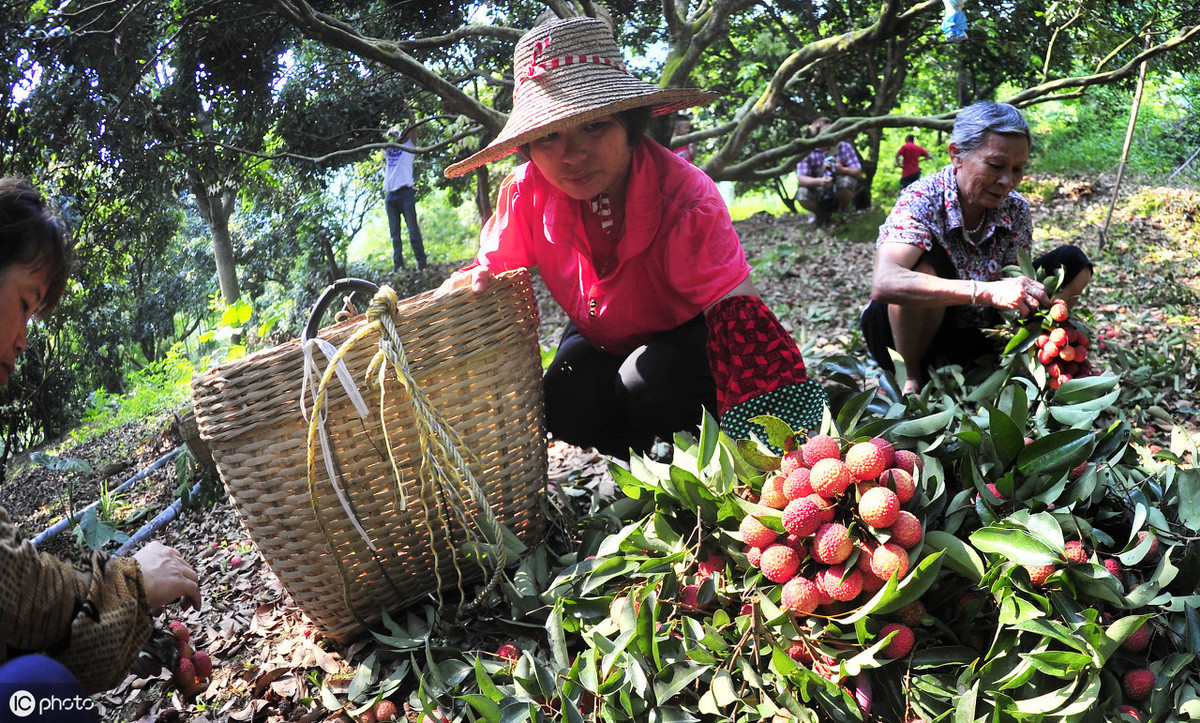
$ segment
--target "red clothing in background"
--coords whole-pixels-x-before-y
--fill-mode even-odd
[[[929,153],[922,147],[913,142],[907,142],[898,150],[896,155],[902,158],[901,176],[906,177],[920,172],[919,159],[929,157]]]

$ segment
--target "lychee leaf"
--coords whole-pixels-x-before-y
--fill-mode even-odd
[[[913,438],[929,436],[937,432],[946,430],[955,417],[957,410],[952,407],[942,411],[921,417],[905,420],[899,423],[892,429],[892,433],[898,437]]]
[[[1024,446],[1024,438],[1022,430],[1013,419],[996,407],[987,406],[989,432],[988,439],[995,453],[997,462],[1000,469],[1005,470],[1010,466]]]
[[[926,531],[924,542],[931,550],[937,550],[946,552],[945,564],[951,569],[965,576],[971,581],[977,584],[982,580],[985,570],[984,562],[977,552],[963,540],[954,535],[938,530]]]
[[[1024,446],[1017,458],[1017,465],[1022,474],[1030,477],[1066,471],[1088,459],[1095,444],[1095,433],[1087,430],[1077,429],[1070,429],[1047,434]]]
[[[990,526],[973,532],[969,537],[970,542],[978,549],[986,553],[997,554],[1018,565],[1045,565],[1054,564],[1059,561],[1058,553],[1032,536],[1027,531],[1012,527]]]

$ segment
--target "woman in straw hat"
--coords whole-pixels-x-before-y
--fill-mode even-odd
[[[719,415],[723,426],[741,432],[748,414],[735,412],[765,392],[788,387],[787,405],[801,411],[805,427],[820,423],[824,397],[818,384],[807,384],[802,357],[794,342],[759,298],[741,245],[717,186],[705,173],[643,135],[650,118],[711,102],[717,94],[691,88],[662,88],[635,78],[627,69],[608,23],[592,18],[568,18],[541,24],[519,39],[515,49],[513,110],[502,132],[487,147],[445,170],[453,178],[519,150],[529,161],[516,167],[501,184],[496,212],[483,227],[477,261],[454,276],[446,285],[469,282],[478,293],[496,272],[534,266],[570,321],[544,379],[548,428],[557,439],[624,459],[701,422],[701,407]]]

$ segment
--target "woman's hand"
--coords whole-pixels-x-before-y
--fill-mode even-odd
[[[182,557],[179,552],[156,541],[152,541],[133,555],[142,571],[147,600],[151,609],[158,609],[169,603],[182,599],[186,606],[198,609],[202,605],[197,573]]]
[[[456,271],[438,287],[437,295],[442,295],[469,285],[473,293],[478,294],[483,292],[491,282],[493,276],[488,267],[484,266],[476,266],[465,270]]]
[[[1051,303],[1041,282],[1023,276],[979,284],[980,296],[990,305],[999,309],[1015,310],[1022,318],[1043,305],[1047,306]]]

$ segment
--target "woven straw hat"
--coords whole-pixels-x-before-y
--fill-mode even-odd
[[[514,52],[514,79],[513,110],[500,134],[487,146],[468,158],[449,166],[445,171],[446,177],[456,177],[514,152],[521,146],[547,134],[632,108],[650,106],[654,115],[662,115],[711,102],[718,93],[692,88],[663,88],[636,78],[628,71],[608,24],[602,20],[584,17],[555,20],[535,27],[517,42]]]

